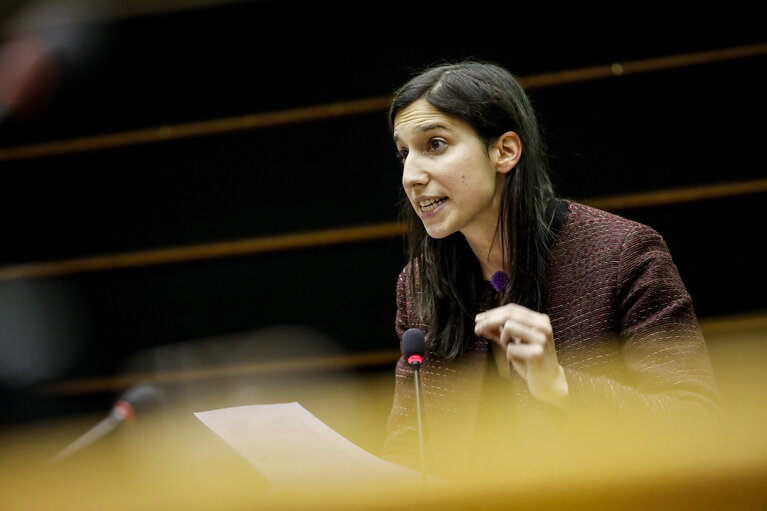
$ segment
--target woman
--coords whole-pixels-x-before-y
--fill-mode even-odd
[[[539,439],[558,433],[576,417],[594,419],[599,414],[622,417],[629,425],[641,416],[693,423],[716,415],[718,398],[705,346],[690,299],[661,236],[649,227],[573,202],[556,199],[550,181],[545,149],[535,115],[525,91],[509,72],[493,63],[464,62],[427,69],[397,90],[388,113],[394,141],[403,164],[402,178],[409,229],[409,262],[398,278],[396,328],[400,338],[408,328],[419,328],[426,333],[427,351],[420,373],[427,469],[438,473],[450,459],[496,451],[498,437],[525,443],[532,432]],[[397,364],[395,394],[383,457],[413,466],[417,449],[415,390],[412,371],[403,358]]]

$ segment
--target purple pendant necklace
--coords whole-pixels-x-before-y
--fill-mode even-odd
[[[491,278],[491,284],[495,290],[499,293],[504,293],[508,285],[509,281],[508,275],[502,271],[498,271],[493,274]]]

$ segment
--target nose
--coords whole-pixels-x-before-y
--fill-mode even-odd
[[[417,156],[410,154],[405,160],[403,167],[402,184],[405,189],[409,189],[419,185],[422,186],[428,183],[430,178],[430,175],[428,171],[423,165],[423,161],[419,160]]]

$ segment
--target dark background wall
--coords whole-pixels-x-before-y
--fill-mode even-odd
[[[65,54],[52,91],[37,111],[0,118],[0,149],[388,95],[415,70],[442,60],[469,57],[496,61],[521,76],[764,43],[767,38],[762,28],[750,29],[745,15],[734,23],[719,18],[716,30],[703,21],[661,25],[637,15],[629,27],[617,16],[554,27],[545,12],[515,12],[514,23],[478,11],[476,23],[459,13],[423,7],[371,5],[357,17],[339,6],[255,1],[107,18],[46,27],[51,38],[72,30],[85,38],[83,47]],[[67,153],[0,159],[3,231],[0,264],[5,266],[395,221],[401,180],[383,110],[359,115]],[[403,264],[402,239],[392,236],[376,240],[278,252],[0,281],[3,333],[5,421],[17,421],[101,407],[112,396],[97,391],[39,405],[32,397],[41,385],[70,380],[118,375],[132,356],[152,347],[253,331],[280,324],[305,325],[327,336],[342,354],[397,349],[393,328],[395,279]],[[530,89],[551,147],[555,181],[560,196],[581,199],[682,187],[763,179],[765,52],[752,56]],[[764,193],[746,194],[651,207],[622,208],[618,213],[653,226],[666,238],[701,319],[767,310],[761,251]]]

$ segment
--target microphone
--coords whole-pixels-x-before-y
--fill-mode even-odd
[[[145,411],[159,405],[164,399],[164,395],[159,387],[149,384],[138,384],[129,388],[118,397],[108,415],[101,421],[83,435],[77,439],[48,461],[48,465],[57,463],[81,450],[107,434],[124,422],[132,423],[135,419],[137,409]]]
[[[410,328],[404,333],[402,339],[402,347],[403,355],[414,372],[414,378],[416,394],[416,403],[419,446],[421,471],[422,475],[422,482],[425,486],[426,481],[424,449],[422,419],[420,400],[420,392],[419,371],[425,351],[425,341],[423,332],[415,328]]]
[[[410,366],[417,371],[423,361],[423,356],[425,352],[425,340],[423,332],[416,328],[412,328],[403,333],[402,344],[403,354]]]

